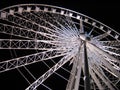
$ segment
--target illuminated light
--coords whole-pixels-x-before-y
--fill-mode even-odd
[[[1,18],[3,18],[3,19],[7,17],[7,13],[5,12],[1,12]]]
[[[21,7],[19,7],[18,10],[19,13],[22,13],[23,12],[23,8]]]
[[[14,15],[14,10],[10,10],[9,14],[10,13],[12,15]]]
[[[62,10],[60,14],[63,15],[64,14],[64,10],[63,12]]]
[[[27,11],[30,12],[31,11],[31,7],[27,7]]]
[[[88,20],[89,19],[85,18],[84,22],[88,22]]]
[[[56,11],[56,9],[52,9],[52,12],[55,13]]]
[[[48,9],[49,8],[44,7],[44,11],[46,11],[47,13]]]
[[[80,19],[81,17],[79,15],[75,18]]]
[[[115,37],[117,40],[119,36],[117,35],[115,35]]]
[[[72,17],[73,13],[69,13],[69,16]]]
[[[100,28],[102,31],[104,27],[102,26],[100,26]]]
[[[92,25],[95,26],[96,24],[96,22],[93,22]]]
[[[110,34],[111,33],[110,29],[108,32],[107,30],[107,34]]]
[[[36,12],[40,11],[40,9],[41,8],[37,7],[35,9]]]

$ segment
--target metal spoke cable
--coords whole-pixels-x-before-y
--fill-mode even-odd
[[[24,66],[23,65],[24,68],[35,81],[36,79],[36,77]],[[19,69],[18,67],[17,69],[20,73],[25,79],[25,81],[26,79],[30,86],[31,83],[30,82],[25,76]],[[51,89],[47,86],[43,84],[40,85],[42,85],[48,89],[49,90],[53,90]],[[17,53],[16,55],[15,50],[13,50],[15,56],[17,56]],[[37,90],[36,88],[35,90]],[[12,53],[11,52],[11,54],[12,54]]]
[[[19,68],[16,68],[17,70],[21,75],[27,82],[30,86],[31,83],[30,82],[26,77],[20,70]],[[10,49],[11,58],[12,56],[13,58],[13,55]]]

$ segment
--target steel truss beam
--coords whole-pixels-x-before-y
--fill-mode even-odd
[[[26,56],[21,57],[9,60],[1,62],[0,63],[0,73],[3,72],[13,69],[27,65],[38,62],[45,60],[47,60],[58,57],[66,55],[68,53],[60,53],[56,51],[45,51],[43,52],[37,53]]]

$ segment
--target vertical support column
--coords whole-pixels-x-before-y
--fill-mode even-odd
[[[90,90],[90,83],[89,70],[88,62],[87,53],[86,45],[86,41],[84,41],[84,64],[85,76],[85,84],[84,82],[85,86],[85,90]]]
[[[67,85],[66,90],[79,90],[79,86],[81,75],[82,64],[82,60],[83,52],[80,52],[83,51],[83,49],[81,50],[81,48],[79,48],[79,50],[77,54],[76,55],[73,60],[74,60],[73,63],[73,64],[71,72],[72,73],[69,78],[69,81]]]

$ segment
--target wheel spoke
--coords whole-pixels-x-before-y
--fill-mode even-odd
[[[12,39],[0,39],[0,49],[25,49],[30,50],[28,49],[39,50],[61,50],[61,48],[55,47],[60,43],[58,41],[44,40],[26,40]],[[62,49],[64,51],[67,49]]]
[[[102,81],[109,89],[114,90],[115,90],[115,89],[112,84],[107,77],[107,75],[106,77],[101,69],[100,69],[95,65],[97,67],[93,67],[94,72],[95,72]],[[104,88],[105,88],[105,87],[104,86]]]
[[[113,73],[118,77],[120,77],[120,75],[118,68],[119,69],[119,66],[115,65],[112,61],[109,60],[111,59],[116,60],[115,59],[115,58],[111,56],[99,49],[93,46],[93,48],[91,48],[92,46],[88,49],[91,49],[90,51],[89,54],[93,55],[89,57],[93,59],[94,59],[95,62],[93,63],[96,63],[96,64],[105,68],[107,68],[108,72],[110,69],[110,72]],[[116,66],[118,69],[115,68]],[[93,49],[94,47],[94,50],[91,50]],[[94,54],[91,54],[92,53]],[[95,58],[92,58],[93,57]],[[92,61],[91,60],[91,62],[92,62]],[[97,61],[98,62],[96,62],[96,61]],[[111,72],[111,71],[112,71],[113,72]],[[114,58],[114,59],[113,59],[113,58]]]
[[[104,88],[100,82],[96,75],[90,67],[90,73],[93,80],[100,90],[103,90]]]
[[[66,53],[60,53],[58,52],[57,54],[57,51],[46,51],[38,53],[37,53],[25,56],[13,59],[4,61],[2,62],[0,62],[0,72],[2,72],[6,71],[20,67],[34,63],[39,62],[44,60],[48,60],[54,58],[66,55]]]
[[[101,34],[95,37],[93,37],[94,40],[98,40],[99,41],[104,38],[108,36],[109,36],[110,31],[107,32],[102,34]]]
[[[56,64],[45,73],[34,82],[27,88],[25,89],[27,90],[31,90],[32,89],[33,90],[37,88],[41,83],[42,85],[42,81],[43,82],[52,74],[62,66],[70,60],[73,56],[74,55],[69,54],[71,55],[68,55],[64,57]]]

